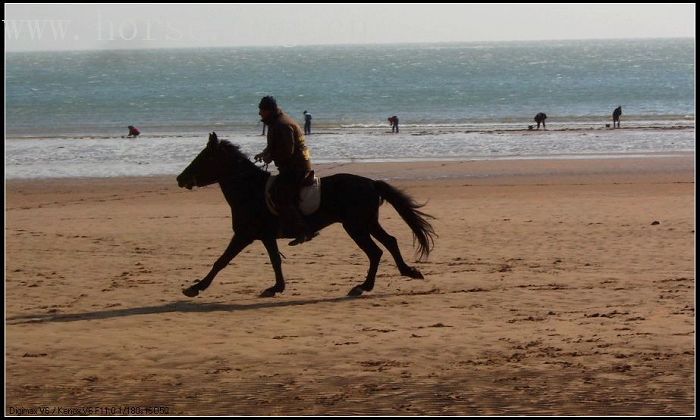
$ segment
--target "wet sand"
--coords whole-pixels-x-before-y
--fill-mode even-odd
[[[263,245],[255,242],[222,271],[209,289],[193,300],[181,295],[181,288],[204,276],[231,237],[230,211],[217,186],[190,191],[178,189],[173,177],[10,181],[6,182],[6,414],[18,409],[103,407],[108,413],[166,406],[169,414],[544,414],[692,415],[694,411],[694,286],[694,159],[690,156],[584,160],[447,162],[321,165],[319,175],[348,172],[389,180],[426,204],[439,237],[429,260],[416,263],[426,280],[401,278],[388,252],[384,252],[374,291],[356,299],[344,295],[365,278],[368,259],[337,224],[309,243],[293,248],[280,241],[288,290],[271,300],[256,297],[275,280]],[[381,209],[381,222],[398,240],[406,260],[414,261],[410,230],[387,203]]]

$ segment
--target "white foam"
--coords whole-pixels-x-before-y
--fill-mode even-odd
[[[324,134],[314,134],[306,138],[315,163],[346,162],[366,162],[487,159],[502,159],[619,157],[690,152],[695,151],[695,132],[693,128],[663,129],[586,129],[539,131],[472,131],[437,129],[406,130],[394,135],[388,130],[359,129],[355,130],[338,130]],[[100,177],[166,175],[175,175],[184,169],[206,144],[207,135],[161,135],[157,137],[142,136],[136,139],[116,137],[85,138],[79,137],[6,139],[6,178]],[[265,139],[257,131],[232,135],[216,129],[220,136],[240,145],[243,151],[252,156],[265,148]]]

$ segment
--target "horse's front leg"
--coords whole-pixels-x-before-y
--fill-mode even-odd
[[[263,291],[260,295],[260,297],[274,297],[276,293],[280,293],[284,291],[285,287],[285,284],[281,266],[281,260],[278,248],[276,238],[267,238],[262,240],[265,247],[269,255],[269,257],[275,273],[275,279],[276,281],[275,285]]]
[[[225,251],[217,260],[210,271],[204,279],[198,281],[193,285],[183,290],[183,294],[189,297],[195,297],[202,291],[209,287],[218,272],[227,266],[233,258],[253,241],[238,235],[234,235]]]

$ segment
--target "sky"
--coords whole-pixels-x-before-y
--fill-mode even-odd
[[[210,4],[41,4],[5,4],[5,49],[9,51],[215,47],[238,46],[285,46],[310,45],[509,41],[584,39],[695,37],[695,4],[390,4],[240,4],[232,5]]]

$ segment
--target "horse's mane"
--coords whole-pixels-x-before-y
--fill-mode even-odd
[[[225,151],[232,157],[239,159],[240,158],[244,159],[249,160],[248,156],[240,150],[240,145],[234,144],[227,140],[221,139],[220,142],[220,147]]]
[[[222,139],[220,142],[220,150],[224,152],[227,157],[234,163],[241,165],[244,169],[254,169],[257,171],[262,172],[262,169],[256,166],[254,162],[251,161],[247,154],[241,151],[240,146],[236,144],[234,144],[227,140]]]

